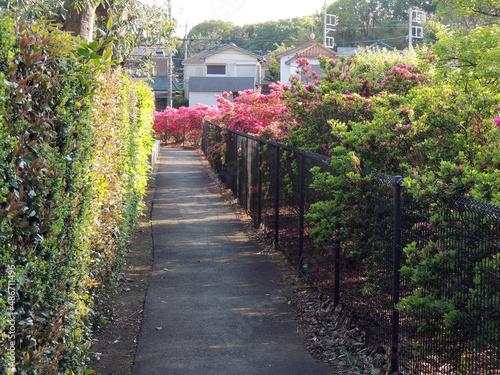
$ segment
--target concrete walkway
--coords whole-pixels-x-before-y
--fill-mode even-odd
[[[156,180],[157,189],[153,205],[153,224],[154,258],[153,276],[147,294],[143,319],[133,371],[133,375],[257,375],[334,374],[333,369],[315,361],[303,347],[305,335],[298,333],[298,327],[292,319],[292,313],[284,298],[286,288],[276,282],[280,276],[273,262],[265,255],[259,254],[260,248],[246,237],[232,207],[226,205],[208,178],[197,153],[189,150],[162,148]]]

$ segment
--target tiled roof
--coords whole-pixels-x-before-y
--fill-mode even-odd
[[[338,58],[338,54],[330,49],[318,43],[315,43],[315,44],[301,51],[296,54],[297,57],[316,57],[320,55],[327,56],[333,58]]]
[[[149,81],[149,85],[150,85],[153,91],[167,91],[169,87],[168,76],[152,76],[153,82]],[[181,86],[175,77],[172,77],[172,90],[175,91],[182,91],[182,87]]]
[[[182,64],[203,64],[206,57],[219,53],[223,51],[231,48],[254,57],[257,59],[262,59],[262,56],[261,56],[237,46],[233,43],[229,43],[218,48],[217,49],[204,51],[183,61]]]
[[[189,92],[219,92],[230,91],[234,92],[246,90],[251,89],[255,89],[255,83],[253,77],[191,77],[189,83]]]
[[[315,44],[316,42],[313,40],[299,46],[288,50],[277,55],[276,56],[277,59],[279,59],[283,56],[285,55],[289,55],[291,53],[296,53],[301,51]]]
[[[294,53],[294,56],[285,63],[288,63],[298,58],[316,58],[319,56],[326,56],[332,59],[336,59],[340,56],[337,53],[326,47],[314,41],[310,41],[310,42],[296,48],[287,51],[277,56],[279,58]]]
[[[209,51],[204,51],[200,53],[182,61],[182,64],[203,64],[204,62],[204,58],[209,55],[212,51],[208,50]]]

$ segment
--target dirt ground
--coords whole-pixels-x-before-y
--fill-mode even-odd
[[[293,293],[288,297],[289,305],[293,309],[298,323],[304,334],[304,346],[317,359],[331,365],[337,375],[364,374],[374,375],[387,374],[388,354],[385,348],[378,347],[370,343],[369,335],[343,306],[334,308],[331,300],[324,296],[318,296],[316,292],[307,286],[281,253],[273,249],[271,242],[263,231],[254,227],[249,217],[238,206],[229,191],[225,190],[218,184],[220,194],[224,197],[227,203],[234,206],[238,216],[245,224],[247,235],[254,241],[260,244],[263,253],[267,253],[280,269],[282,276],[281,282],[289,285]],[[151,275],[153,248],[151,225],[151,212],[155,189],[154,179],[151,179],[145,199],[144,215],[135,231],[130,244],[130,248],[120,280],[117,296],[113,300],[114,315],[110,321],[102,326],[96,336],[94,342],[90,368],[100,375],[131,375],[136,347],[136,343],[141,324],[143,307],[147,289]],[[204,164],[208,175],[217,183],[215,176],[204,157],[200,153],[200,158]]]
[[[153,247],[151,223],[151,212],[155,189],[154,177],[152,174],[144,200],[145,206],[138,226],[134,231],[129,246],[129,251],[120,277],[117,295],[112,302],[114,314],[110,320],[101,326],[94,340],[92,348],[93,353],[89,368],[94,370],[95,374],[106,375],[131,375],[135,355],[137,338],[141,325],[143,308],[147,289],[151,276],[151,269],[153,258]]]

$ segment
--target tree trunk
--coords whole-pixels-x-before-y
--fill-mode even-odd
[[[93,39],[94,24],[96,12],[96,6],[90,6],[78,12],[74,8],[69,12],[70,16],[65,20],[63,28],[66,31],[71,33],[76,36],[80,36],[82,39],[86,39],[91,42]]]

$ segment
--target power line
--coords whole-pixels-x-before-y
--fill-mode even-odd
[[[365,43],[374,43],[372,42],[382,41],[380,42],[395,40],[406,39],[406,35],[397,37],[389,38],[381,38],[372,40],[354,41],[343,41],[342,44],[346,44]]]

